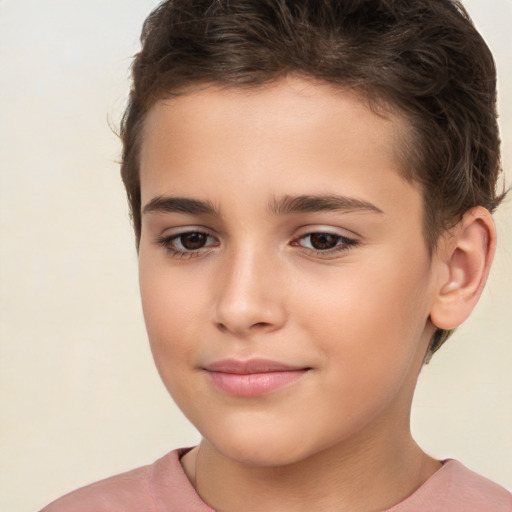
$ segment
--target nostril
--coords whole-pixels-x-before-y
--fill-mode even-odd
[[[242,328],[238,328],[234,326],[230,328],[229,326],[221,322],[216,322],[216,326],[220,331],[224,333],[229,331],[233,331],[237,330],[242,331],[246,331],[247,334],[251,331],[263,330],[267,329],[273,325],[267,322],[257,322],[249,325],[247,329]]]
[[[228,329],[223,323],[219,322],[217,324],[217,328],[222,332],[226,332]]]
[[[269,326],[271,324],[264,322],[257,322],[250,327],[253,328],[264,328]]]

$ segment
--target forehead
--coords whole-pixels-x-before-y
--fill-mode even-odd
[[[289,78],[266,86],[251,88],[223,88],[213,85],[198,87],[173,98],[160,100],[148,113],[143,130],[140,162],[143,205],[157,194],[179,192],[182,185],[186,188],[195,179],[195,194],[207,196],[210,180],[223,181],[232,189],[238,182],[241,187],[266,188],[269,194],[279,195],[284,186],[289,194],[302,193],[308,188],[325,188],[317,192],[329,192],[329,178],[354,185],[359,177],[367,176],[360,188],[370,179],[383,188],[389,187],[389,170],[394,182],[403,175],[404,163],[400,157],[402,144],[410,129],[406,120],[390,111],[376,111],[371,108],[367,99],[353,91],[297,78]]]
[[[234,122],[238,116],[243,115],[248,124],[259,123],[268,130],[270,124],[278,123],[280,127],[293,131],[299,117],[307,115],[308,122],[325,122],[327,119],[325,115],[326,111],[343,115],[345,121],[351,117],[373,122],[374,128],[378,128],[401,139],[411,130],[411,125],[400,111],[376,94],[366,93],[347,86],[333,84],[308,78],[299,78],[293,75],[267,84],[251,86],[225,86],[218,84],[196,84],[160,99],[151,107],[145,117],[143,136],[151,135],[151,126],[165,115],[166,110],[172,109],[174,117],[188,117],[191,121],[194,116],[203,116],[202,122],[215,121],[216,117],[225,120],[231,118]],[[201,134],[199,127],[194,127],[196,134]],[[186,129],[187,125],[181,125],[181,129]]]

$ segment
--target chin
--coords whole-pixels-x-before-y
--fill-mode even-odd
[[[271,431],[266,431],[262,429],[240,429],[236,432],[230,432],[226,435],[215,435],[205,436],[210,445],[223,456],[243,466],[258,467],[274,467],[290,465],[305,459],[322,449],[315,450],[314,446],[309,446],[302,435],[296,436],[290,430],[281,433],[275,428]]]
[[[232,443],[224,449],[222,446],[214,446],[223,456],[241,465],[249,467],[278,467],[290,465],[303,459],[300,455],[289,451],[285,451],[281,448],[277,453],[272,446],[264,441],[260,443],[253,442],[249,445],[242,445]]]

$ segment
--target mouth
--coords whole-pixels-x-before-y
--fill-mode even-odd
[[[255,359],[244,361],[227,359],[212,363],[204,367],[211,382],[216,389],[227,395],[238,397],[257,397],[265,395],[296,382],[310,371],[311,367],[301,367],[288,365],[280,362],[262,359]]]

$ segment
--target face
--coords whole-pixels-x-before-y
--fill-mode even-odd
[[[207,87],[155,105],[146,118],[141,151],[142,231],[140,246],[140,283],[144,313],[151,346],[160,375],[178,405],[216,451],[236,461],[257,465],[278,465],[299,461],[331,447],[348,446],[370,435],[375,439],[406,423],[414,386],[433,328],[428,319],[433,282],[431,263],[422,232],[422,198],[416,187],[400,177],[400,162],[394,151],[408,127],[400,118],[377,116],[353,93],[295,79],[289,79],[256,90]]]

